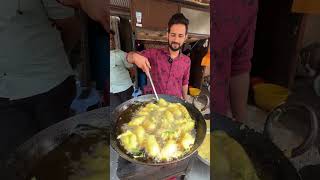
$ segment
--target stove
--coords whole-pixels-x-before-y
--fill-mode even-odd
[[[130,162],[120,157],[118,158],[118,162],[117,175],[120,180],[139,180],[143,179],[148,180],[165,180],[169,179],[173,177],[177,177],[177,179],[184,179],[185,176],[190,172],[192,165],[195,160],[196,156],[196,154],[193,155],[185,159],[178,162],[167,165],[159,166],[153,166],[141,165],[133,163]]]

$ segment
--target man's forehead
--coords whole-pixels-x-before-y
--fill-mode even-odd
[[[182,34],[182,35],[186,34],[186,26],[182,24],[175,24],[171,26],[169,30],[170,34],[173,34],[171,33],[176,34]]]
[[[180,32],[172,32],[171,30],[170,34],[174,34],[185,35],[187,33],[183,32],[179,33]]]

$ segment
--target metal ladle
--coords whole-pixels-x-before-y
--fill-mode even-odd
[[[157,100],[158,102],[159,98],[155,89],[151,75],[149,71],[145,74],[149,77],[150,81],[152,87]]]

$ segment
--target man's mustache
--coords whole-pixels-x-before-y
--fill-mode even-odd
[[[180,46],[180,44],[176,42],[172,42],[171,45],[176,44]]]

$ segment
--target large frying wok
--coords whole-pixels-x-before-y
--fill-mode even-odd
[[[302,180],[298,172],[290,162],[283,154],[280,149],[275,146],[267,137],[247,127],[240,123],[231,120],[225,117],[218,114],[213,114],[212,118],[213,118],[212,124],[210,127],[213,129],[210,131],[222,130],[241,144],[247,153],[256,169],[257,173],[261,180]],[[211,148],[214,150],[214,147]]]
[[[16,152],[10,158],[8,162],[8,166],[6,170],[9,177],[2,179],[19,180],[25,180],[29,175],[33,167],[44,157],[51,151],[53,150],[69,139],[71,135],[76,134],[83,136],[89,135],[94,132],[106,128],[110,126],[109,116],[110,108],[106,107],[81,114],[70,118],[53,125],[42,131],[37,134],[20,146]]]
[[[176,103],[180,103],[186,107],[189,112],[190,116],[196,121],[195,125],[196,133],[195,142],[193,146],[189,152],[182,157],[178,159],[167,162],[163,162],[157,163],[150,161],[144,161],[135,159],[126,153],[125,149],[121,145],[117,137],[121,132],[121,126],[125,123],[130,122],[131,118],[133,112],[144,103],[155,101],[155,95],[144,95],[127,101],[115,108],[115,109],[112,113],[111,120],[110,141],[111,145],[116,152],[123,158],[131,162],[140,164],[145,165],[164,165],[168,164],[175,163],[182,160],[187,158],[196,152],[199,147],[202,143],[206,134],[206,124],[204,119],[202,115],[197,108],[196,108],[191,104],[179,98],[173,96],[165,95],[158,95],[159,97],[164,99],[169,102]],[[120,121],[119,117],[122,117]]]

